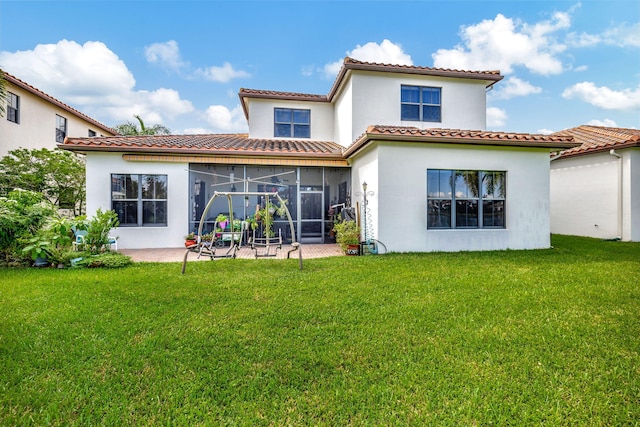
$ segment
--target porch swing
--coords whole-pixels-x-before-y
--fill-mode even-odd
[[[284,209],[288,221],[292,239],[291,248],[287,253],[287,258],[290,258],[292,252],[298,252],[300,271],[303,267],[301,246],[296,237],[296,233],[290,213],[284,201],[277,192],[215,192],[205,207],[199,223],[196,243],[186,248],[182,266],[182,274],[184,274],[189,253],[197,253],[199,257],[203,255],[208,256],[212,259],[221,258],[236,258],[237,252],[240,248],[244,227],[237,231],[234,227],[232,196],[261,196],[268,203],[270,197],[275,197]],[[209,242],[204,242],[202,238],[205,219],[210,208],[217,197],[227,197],[229,212],[229,224],[232,224],[230,231],[223,231],[219,237],[215,237]],[[282,237],[280,232],[275,236],[264,235],[266,237],[256,238],[255,231],[249,243],[252,250],[254,250],[255,258],[276,255],[270,252],[272,248],[280,249],[282,245]],[[225,246],[224,241],[218,239],[224,239],[230,242],[229,249],[220,254],[216,253]],[[266,215],[271,214],[267,208]],[[258,252],[263,249],[262,255]]]

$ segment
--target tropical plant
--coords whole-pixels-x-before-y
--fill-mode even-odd
[[[119,222],[116,212],[112,210],[102,211],[102,209],[98,209],[87,225],[87,234],[85,238],[85,243],[89,251],[93,253],[98,253],[104,250],[104,248],[108,246],[110,230],[118,226]]]
[[[20,250],[42,227],[48,220],[56,215],[56,208],[39,193],[22,190],[10,191],[7,197],[0,197],[0,253],[3,264],[20,263],[25,254]]]
[[[114,128],[119,134],[124,135],[167,135],[171,133],[170,129],[160,124],[156,124],[148,128],[144,123],[142,119],[139,115],[133,115],[137,120],[139,124],[128,122],[114,126]]]
[[[42,193],[50,202],[59,207],[72,209],[75,215],[82,214],[85,198],[85,162],[83,158],[65,150],[56,149],[50,150],[45,148],[34,149],[19,148],[11,151],[0,160],[0,192],[7,193],[15,189],[19,189]]]
[[[31,237],[25,240],[26,246],[21,250],[25,254],[30,255],[33,260],[40,258],[45,258],[54,264],[69,264],[69,257],[68,253],[71,252],[74,236],[74,229],[86,229],[86,222],[84,217],[79,217],[72,219],[67,218],[54,213],[38,231]]]

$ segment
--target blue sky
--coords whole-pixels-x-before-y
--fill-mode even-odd
[[[586,124],[640,128],[640,2],[623,0],[539,1],[78,1],[0,1],[0,68],[108,125],[134,121],[133,114],[140,114],[147,124],[161,123],[176,133],[236,133],[248,130],[237,97],[240,87],[327,95],[345,55],[365,61],[472,70],[500,70],[504,77],[487,96],[487,129],[514,132],[546,133]]]

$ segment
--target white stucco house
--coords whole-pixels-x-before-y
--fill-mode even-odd
[[[51,96],[22,80],[5,72],[4,76],[8,95],[5,103],[6,114],[0,120],[0,157],[7,155],[9,151],[19,148],[34,149],[46,148],[53,149],[63,142],[65,137],[69,136],[73,137],[110,136],[117,135],[114,130]]]
[[[564,130],[555,134],[559,136],[569,136],[582,145],[564,151],[552,158],[550,175],[551,191],[551,229],[553,233],[575,235],[606,239],[620,239],[624,241],[640,241],[640,130],[592,126],[582,126]]]
[[[87,213],[100,209],[114,209],[120,217],[119,248],[180,247],[187,232],[197,228],[205,205],[215,191],[278,192],[288,203],[300,242],[328,242],[333,220],[330,207],[343,204],[359,210],[364,239],[375,238],[383,242],[389,251],[405,252],[548,248],[550,244],[549,153],[575,147],[572,136],[522,134],[486,131],[486,91],[503,78],[498,71],[465,71],[361,62],[347,57],[327,96],[240,88],[239,95],[248,123],[249,134],[181,135],[87,138],[67,138],[60,147],[87,155]],[[263,201],[253,196],[232,201],[235,218],[249,217]],[[217,213],[228,213],[228,204],[221,199],[203,220],[211,227]],[[365,182],[368,205],[364,206],[363,186]]]

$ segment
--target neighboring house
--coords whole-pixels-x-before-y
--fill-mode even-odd
[[[112,207],[120,217],[120,248],[179,247],[185,234],[197,228],[203,210],[214,191],[278,191],[288,202],[300,242],[328,242],[333,220],[329,207],[344,204],[360,210],[363,239],[377,238],[392,252],[547,248],[550,244],[549,201],[549,152],[575,147],[572,137],[536,135],[486,131],[486,91],[503,77],[496,71],[478,72],[366,63],[347,58],[328,95],[319,95],[244,89],[238,93],[249,125],[249,134],[143,136],[92,138],[67,138],[61,147],[87,155],[87,213]],[[233,198],[234,217],[244,218],[254,213],[257,205],[264,203],[259,196]],[[206,219],[209,231],[217,214],[230,210],[225,200],[216,200]],[[365,180],[368,205],[363,207],[363,184]]]
[[[553,157],[551,164],[551,229],[553,233],[583,236],[606,239],[620,239],[626,241],[640,241],[640,130],[592,126],[585,125],[555,133],[556,136],[571,136],[580,146],[564,151],[558,156]]]
[[[0,119],[0,157],[4,156],[10,151],[18,148],[35,149],[45,148],[53,149],[63,142],[65,137],[70,136],[76,137],[87,136],[112,136],[117,133],[113,130],[12,75],[5,72],[7,95],[5,116]]]

